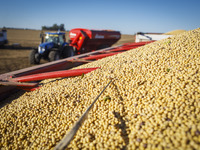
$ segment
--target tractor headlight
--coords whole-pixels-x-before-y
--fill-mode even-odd
[[[38,49],[38,53],[42,54],[43,52],[44,54],[45,48],[44,47],[40,47],[39,45]]]

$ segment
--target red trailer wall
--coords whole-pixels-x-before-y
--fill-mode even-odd
[[[76,47],[76,49],[82,53],[87,52],[101,48],[103,46],[110,46],[114,44],[116,42],[121,38],[121,35],[119,31],[103,30],[93,30],[78,28],[74,29],[72,29],[69,34],[71,41],[70,45]]]

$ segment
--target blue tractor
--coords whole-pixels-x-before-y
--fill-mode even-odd
[[[65,33],[63,32],[51,33],[53,32],[46,32],[44,35],[42,32],[41,37],[41,43],[38,47],[37,49],[33,49],[30,54],[29,58],[30,64],[39,64],[42,58],[49,61],[53,61],[58,60],[60,59],[69,57],[74,56],[74,48],[68,44],[65,40]]]

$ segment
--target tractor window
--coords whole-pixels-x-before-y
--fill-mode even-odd
[[[3,37],[3,33],[0,33],[0,37]]]
[[[56,35],[54,36],[46,36],[45,38],[45,42],[52,42],[56,44],[62,45],[65,41],[64,40],[64,36],[62,35]]]
[[[50,36],[46,38],[45,41],[46,42],[53,42],[53,38],[54,37]]]
[[[59,40],[61,46],[64,42],[63,35],[59,35]]]
[[[49,36],[48,39],[47,37],[45,41],[48,42],[55,42],[53,43],[58,44],[59,40],[58,37],[53,36]]]
[[[59,43],[59,41],[58,37],[54,37],[53,40],[54,43],[57,44]]]

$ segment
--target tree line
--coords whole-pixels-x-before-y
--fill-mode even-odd
[[[54,24],[51,26],[42,26],[42,30],[54,30],[55,31],[56,30],[65,31],[65,29],[64,24],[56,25],[58,24]]]

